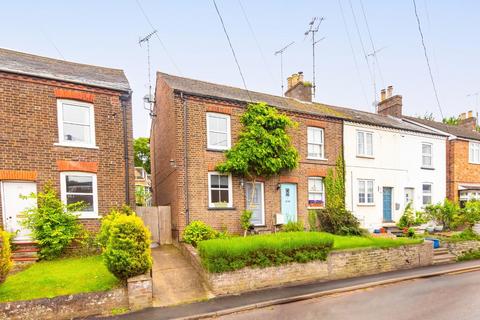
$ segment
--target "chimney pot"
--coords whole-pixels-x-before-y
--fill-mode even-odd
[[[387,87],[387,98],[388,98],[392,97],[393,93],[393,86],[391,85]]]
[[[381,89],[381,96],[380,101],[382,101],[386,99],[386,93],[385,89]]]
[[[288,88],[286,92],[285,91],[285,96],[307,102],[312,102],[312,89],[311,85],[305,85],[303,72],[299,71],[299,72],[294,74],[288,78]]]
[[[467,112],[469,113],[468,114],[467,118],[472,118],[473,116],[473,111],[471,110]]]
[[[377,106],[377,114],[388,116],[386,115],[393,116],[398,118],[402,117],[402,96],[397,94],[398,95],[392,95],[393,91],[393,86],[388,86],[386,90],[384,89],[381,90],[381,100]]]

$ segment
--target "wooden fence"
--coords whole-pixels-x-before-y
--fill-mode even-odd
[[[170,206],[159,206],[157,207],[137,207],[136,210],[137,215],[141,218],[146,226],[150,229],[152,236],[152,241],[157,243],[161,245],[166,244],[172,244],[171,221],[171,215]]]

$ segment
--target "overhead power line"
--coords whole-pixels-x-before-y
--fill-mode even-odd
[[[437,89],[432,72],[432,68],[431,67],[427,50],[421,24],[417,10],[416,2],[417,1],[413,0],[414,11],[417,23],[419,33],[421,38],[421,42],[423,49],[425,58],[429,73],[430,78],[434,92],[436,100],[442,119],[444,118],[443,112],[441,106]]]
[[[182,73],[180,69],[173,58],[170,54],[166,46],[158,34],[159,33],[155,33],[156,38],[158,39],[163,49],[171,63],[179,74],[182,75]],[[144,10],[142,6],[139,1],[140,0],[135,0],[141,12],[145,19],[152,29],[153,30],[157,30],[159,29],[155,28],[153,24]]]
[[[247,87],[245,79],[243,74],[238,60],[234,49],[228,33],[221,14],[218,8],[217,4],[215,0],[212,0],[213,3],[220,21],[228,42],[231,50],[241,78],[245,89],[246,90],[249,97],[250,101],[252,101],[252,99],[249,91]]]

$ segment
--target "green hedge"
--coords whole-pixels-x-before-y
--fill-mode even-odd
[[[204,266],[208,271],[214,273],[231,271],[247,267],[259,267],[261,268],[295,262],[305,263],[314,260],[326,260],[327,256],[333,245],[333,237],[327,234],[316,232],[295,232],[283,233],[260,235],[245,237],[238,237],[226,239],[216,239],[203,241],[198,244],[198,250]]]

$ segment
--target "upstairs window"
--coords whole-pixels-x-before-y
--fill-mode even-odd
[[[371,132],[361,131],[357,131],[357,156],[362,156],[373,157],[373,133]]]
[[[207,148],[214,150],[226,150],[230,148],[230,135],[231,137],[230,128],[230,117],[229,115],[214,113],[207,113]]]
[[[358,202],[361,204],[373,204],[374,202],[373,186],[374,182],[373,180],[358,180]]]
[[[92,104],[83,102],[59,99],[57,102],[57,111],[59,135],[59,143],[62,144],[76,146],[95,146],[94,110]]]
[[[208,183],[209,203],[209,207],[218,208],[227,207],[232,207],[232,182],[231,175],[216,173],[218,172],[208,172]]]
[[[472,163],[476,164],[480,164],[480,143],[470,142],[469,145],[469,162]]]
[[[308,151],[308,158],[311,159],[324,159],[324,131],[322,128],[312,127],[308,127],[307,129]]]
[[[66,204],[71,204],[79,202],[83,202],[85,206],[80,212],[80,218],[93,218],[98,217],[97,190],[97,182],[96,175],[94,174],[78,172],[61,172],[61,193],[62,201]]]
[[[424,206],[432,203],[432,184],[428,183],[424,183],[422,186],[422,193],[423,191],[422,199],[422,203]]]
[[[311,207],[324,207],[325,199],[324,189],[323,178],[319,177],[309,177],[308,180],[308,206]]]
[[[432,144],[428,143],[422,143],[422,167],[430,168],[433,166],[432,159]]]

